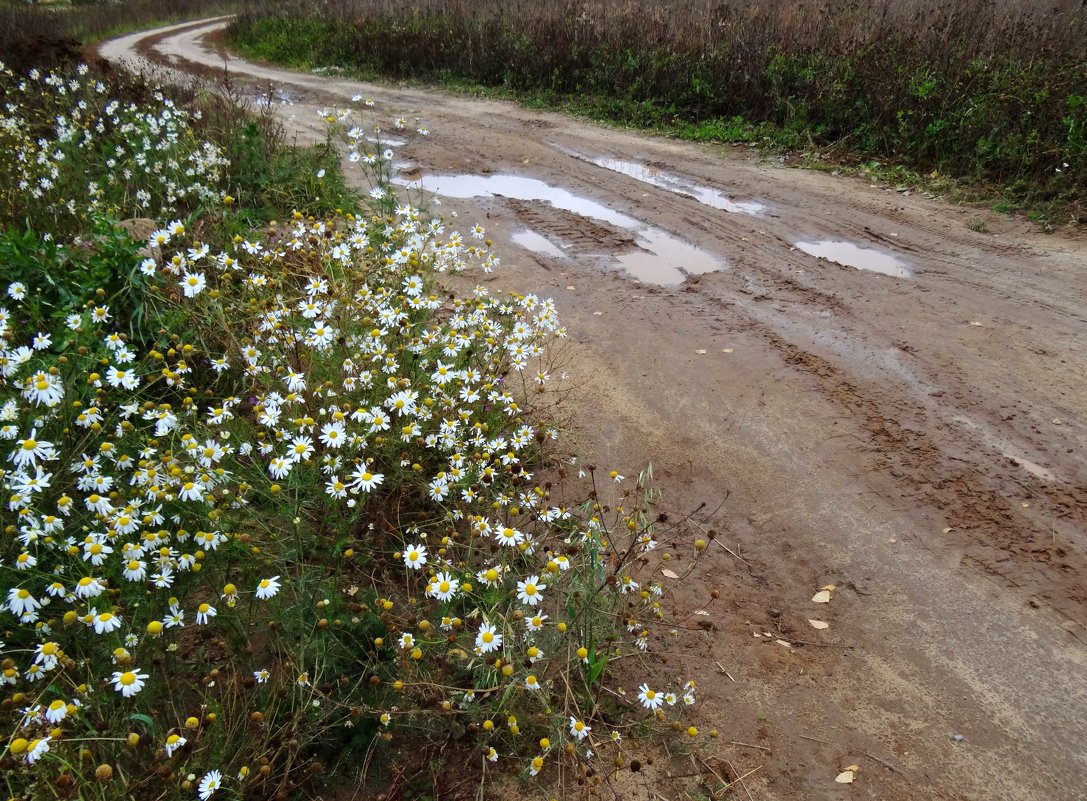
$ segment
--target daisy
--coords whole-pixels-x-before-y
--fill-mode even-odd
[[[346,432],[343,422],[337,421],[324,425],[321,430],[320,441],[326,446],[332,448],[337,449],[343,446],[347,439]]]
[[[121,618],[109,612],[105,612],[98,614],[96,610],[92,609],[90,614],[94,630],[96,634],[100,634],[109,633],[118,629],[122,623]]]
[[[531,674],[526,677],[525,681],[525,685],[527,689],[532,690],[536,690],[540,689],[540,685],[538,680],[536,676]]]
[[[384,475],[379,473],[371,473],[364,468],[352,473],[353,485],[359,489],[368,492],[383,483]]]
[[[638,699],[646,709],[655,710],[663,704],[664,698],[661,694],[649,689],[648,685],[644,683],[639,688]]]
[[[255,593],[257,598],[263,600],[268,599],[276,595],[281,587],[278,579],[281,577],[277,575],[270,578],[262,579],[258,584]]]
[[[531,606],[535,606],[539,604],[542,599],[542,590],[546,589],[547,586],[539,583],[539,576],[535,575],[529,577],[524,581],[517,582],[518,599]]]
[[[222,775],[220,771],[216,770],[212,770],[206,774],[201,780],[198,787],[198,795],[201,801],[206,801],[213,795],[215,791],[221,787]]]
[[[512,547],[519,545],[524,539],[524,535],[520,532],[510,527],[505,527],[496,530],[495,537],[500,544]]]
[[[56,725],[63,721],[68,714],[67,705],[64,701],[59,699],[53,701],[46,710],[45,715],[46,719],[51,723]]]
[[[503,636],[501,633],[497,633],[495,627],[489,623],[482,623],[475,642],[476,647],[483,653],[487,653],[498,649],[502,647]]]
[[[262,684],[267,683],[270,677],[270,672],[266,669],[261,669],[254,672],[253,675],[254,678],[258,684]]]
[[[403,553],[403,559],[407,567],[414,569],[420,569],[427,561],[427,556],[426,549],[422,544],[409,546]]]
[[[199,624],[207,624],[210,618],[217,615],[217,610],[212,606],[206,603],[201,603],[197,609],[196,616],[196,622]]]
[[[49,736],[33,740],[27,748],[26,757],[26,761],[29,765],[34,763],[50,750],[49,742],[52,738]]]
[[[111,680],[114,685],[114,689],[122,694],[125,698],[129,698],[138,693],[144,686],[145,680],[149,678],[149,674],[139,673],[138,668],[134,670],[122,672],[114,672]]]
[[[43,461],[55,459],[57,454],[53,444],[43,440],[36,440],[37,430],[32,430],[28,438],[23,440],[19,448],[11,453],[9,457],[17,467],[33,466],[37,465],[39,461]]]
[[[569,725],[571,736],[575,737],[578,741],[584,740],[587,735],[591,731],[591,727],[587,726],[585,723],[571,716]]]
[[[175,751],[183,747],[187,742],[187,738],[175,733],[168,736],[164,746],[164,750],[167,758],[172,757]]]
[[[185,272],[179,284],[186,298],[192,298],[201,293],[206,288],[206,278],[203,272],[193,273]]]
[[[429,588],[427,593],[439,600],[445,602],[452,600],[455,596],[459,586],[459,581],[446,572],[439,572]]]

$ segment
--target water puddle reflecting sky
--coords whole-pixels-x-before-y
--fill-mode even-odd
[[[636,279],[661,285],[679,285],[688,275],[706,273],[727,268],[724,260],[661,229],[610,208],[598,202],[534,178],[509,174],[465,175],[427,175],[411,181],[400,178],[395,183],[412,188],[421,188],[429,192],[455,199],[485,198],[498,196],[516,200],[545,202],[557,208],[631,232],[639,249],[615,256],[615,262]],[[532,240],[532,244],[540,246],[539,240]]]
[[[795,247],[810,255],[829,260],[841,265],[894,277],[905,278],[911,277],[912,273],[903,261],[892,255],[872,248],[862,247],[850,242],[831,240],[822,240],[818,241],[798,241]]]
[[[530,229],[524,229],[513,234],[511,238],[519,246],[534,253],[554,258],[562,258],[566,256],[563,250],[550,240],[538,233]]]
[[[606,157],[592,157],[567,148],[555,146],[558,150],[578,159],[676,194],[690,197],[705,205],[731,213],[758,215],[767,209],[766,205],[758,202],[736,202],[720,191],[685,178],[642,163]]]

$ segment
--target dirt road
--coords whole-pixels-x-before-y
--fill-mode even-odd
[[[418,118],[432,133],[400,149],[415,179],[468,222],[481,221],[504,253],[495,289],[518,288],[554,297],[574,339],[569,381],[578,387],[577,440],[567,448],[631,474],[651,460],[670,506],[682,510],[728,498],[710,521],[725,544],[679,602],[704,607],[714,586],[716,632],[681,636],[673,659],[700,676],[702,722],[726,734],[713,750],[739,774],[761,767],[728,796],[758,799],[985,799],[989,801],[1073,801],[1087,793],[1087,243],[1038,232],[1024,222],[850,179],[769,164],[748,150],[695,145],[608,129],[495,101],[286,72],[228,58],[230,74],[273,85],[295,103],[281,108],[300,138],[323,135],[313,109],[371,96],[385,117]],[[223,69],[225,56],[201,40],[217,26],[204,23],[126,37],[101,47],[107,59],[150,57],[179,69]],[[649,770],[628,779],[630,797],[647,797],[667,784]],[[861,766],[854,785],[835,784],[837,771],[853,762]],[[828,582],[838,587],[825,607],[809,601]],[[817,258],[813,252],[860,264],[865,270]],[[817,632],[806,619],[825,619],[831,627]]]

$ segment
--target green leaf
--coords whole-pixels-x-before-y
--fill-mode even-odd
[[[142,723],[147,726],[149,730],[153,733],[156,731],[157,727],[152,718],[147,715],[140,713],[131,713],[128,719]]]

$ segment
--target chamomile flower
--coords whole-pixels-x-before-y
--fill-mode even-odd
[[[222,773],[218,770],[212,770],[205,774],[198,786],[198,796],[201,801],[208,801],[215,792],[222,784]]]
[[[150,674],[140,673],[137,668],[129,671],[119,672],[114,672],[111,680],[116,691],[120,693],[126,698],[130,698],[142,690]]]
[[[459,585],[459,581],[446,572],[439,572],[428,587],[427,594],[443,602],[447,602],[453,599],[456,595]]]
[[[427,552],[425,547],[420,544],[408,546],[403,552],[403,559],[406,566],[412,569],[421,569],[427,562]]]
[[[259,581],[255,591],[255,594],[258,599],[265,600],[273,597],[277,594],[281,587],[279,580],[280,576],[277,575],[270,578],[263,579]]]
[[[646,709],[656,710],[663,704],[665,699],[663,695],[650,689],[647,684],[643,683],[639,689],[638,699]]]
[[[175,752],[186,745],[188,739],[176,733],[168,735],[164,744],[164,751],[167,758],[172,757]]]
[[[570,735],[580,741],[584,740],[591,731],[591,727],[587,725],[582,721],[572,716],[569,719],[569,727]]]
[[[533,575],[517,583],[517,597],[521,602],[531,606],[536,606],[543,600],[542,591],[548,587],[540,582],[538,575]]]
[[[488,653],[500,649],[503,642],[503,635],[497,631],[494,625],[486,622],[481,625],[475,641],[476,648],[482,653]]]

